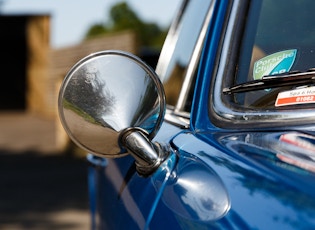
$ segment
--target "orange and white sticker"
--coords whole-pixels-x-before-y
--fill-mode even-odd
[[[300,104],[315,103],[315,86],[311,87],[310,87],[293,90],[282,92],[279,93],[276,100],[275,105],[277,107],[281,106],[294,105]]]

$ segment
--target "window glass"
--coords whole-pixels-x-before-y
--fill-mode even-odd
[[[189,64],[197,41],[212,0],[195,0],[193,1],[184,1],[182,11],[178,20],[172,27],[164,45],[162,51],[156,70],[164,84],[164,87],[166,95],[167,104],[171,105],[175,105],[178,99],[179,94],[182,87],[182,84],[186,75],[187,68]],[[189,107],[184,110],[189,111]],[[190,96],[187,100],[191,100]]]
[[[234,79],[228,83],[234,85],[254,80],[261,80],[264,76],[291,73],[295,71],[305,72],[315,67],[315,27],[314,18],[315,0],[253,0],[251,3],[240,53],[240,59],[237,68],[237,72]],[[315,88],[310,83],[305,85],[283,86],[273,88],[257,90],[253,90],[243,93],[234,93],[229,96],[234,105],[240,108],[251,109],[271,109],[278,110],[309,107],[313,107],[315,102],[315,94],[310,92],[315,92]]]

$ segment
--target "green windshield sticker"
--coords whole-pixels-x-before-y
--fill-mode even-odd
[[[297,51],[296,49],[290,49],[292,50],[287,50],[278,52],[267,56],[255,62],[253,70],[253,78],[256,80],[261,80],[263,76],[268,75],[280,74],[281,73],[289,72],[295,60]]]

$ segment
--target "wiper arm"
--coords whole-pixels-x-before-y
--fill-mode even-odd
[[[229,88],[224,88],[223,91],[224,94],[229,94],[246,92],[260,90],[265,89],[276,88],[286,86],[299,86],[311,84],[315,83],[315,69],[311,69],[311,70],[304,72],[297,72],[297,71],[280,74],[273,75],[263,76],[261,80],[255,80],[239,84],[236,85]]]

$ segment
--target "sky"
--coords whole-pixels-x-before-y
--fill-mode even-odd
[[[81,41],[90,26],[96,23],[106,22],[109,18],[108,14],[111,6],[122,1],[120,0],[0,0],[0,14],[49,14],[51,17],[51,36],[50,43],[53,48],[61,48],[77,44]],[[128,4],[138,15],[142,20],[149,22],[154,22],[165,28],[170,24],[181,1],[182,0],[125,0]]]

